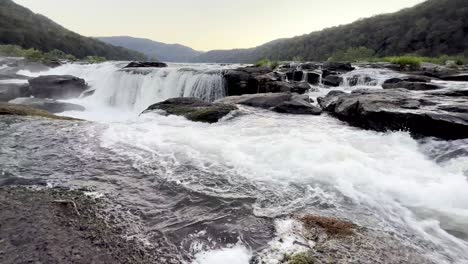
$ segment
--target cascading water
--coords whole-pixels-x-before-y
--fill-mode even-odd
[[[135,69],[121,69],[127,64],[110,62],[101,64],[87,65],[68,64],[51,70],[46,72],[39,72],[33,73],[26,71],[21,71],[18,73],[30,76],[51,75],[73,75],[85,79],[93,90],[95,88],[95,93],[86,100],[85,104],[109,106],[124,110],[140,112],[150,105],[170,98],[179,97],[196,97],[206,101],[213,101],[221,98],[225,96],[225,88],[224,79],[222,76],[222,70],[226,68],[215,67],[208,65],[200,65],[188,68],[184,65],[178,64],[171,65],[167,68]]]
[[[133,234],[154,244],[157,237],[163,241],[158,246],[197,264],[218,263],[247,264],[252,255],[258,255],[264,263],[279,264],[283,254],[306,250],[300,237],[295,237],[293,214],[307,213],[345,218],[375,232],[384,232],[400,242],[402,248],[424,256],[422,261],[406,261],[410,263],[468,263],[468,191],[466,156],[458,156],[453,159],[444,154],[468,146],[468,141],[415,140],[404,132],[379,133],[352,128],[325,114],[321,116],[300,116],[282,115],[263,110],[247,108],[241,110],[248,114],[214,124],[193,123],[181,117],[152,114],[137,116],[148,105],[172,97],[193,95],[209,102],[225,95],[221,71],[231,66],[205,65],[172,65],[168,68],[134,72],[120,71],[125,64],[105,63],[97,65],[66,65],[41,73],[19,72],[30,75],[53,74],[71,74],[85,79],[96,92],[92,97],[73,100],[89,109],[84,113],[69,112],[64,114],[99,121],[95,123],[89,122],[72,127],[44,121],[4,126],[0,129],[5,146],[16,151],[2,153],[3,168],[7,175],[43,175],[50,185],[96,186],[98,192],[114,194],[120,207],[134,214],[140,224]],[[343,76],[346,85],[335,89],[349,90],[367,87],[378,89],[385,79],[400,76],[394,72],[377,69],[359,69]],[[386,263],[406,263],[403,255],[390,257]],[[311,98],[326,94],[331,90],[318,87],[320,91],[311,93]],[[355,75],[359,76],[355,86],[348,83]],[[387,241],[379,236],[374,242]],[[18,157],[27,157],[25,161],[18,161]],[[50,158],[60,154],[60,159]]]

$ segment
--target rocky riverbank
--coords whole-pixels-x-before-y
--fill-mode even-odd
[[[0,187],[0,263],[48,263],[52,264],[73,263],[126,263],[158,263],[157,258],[153,256],[151,250],[143,246],[141,242],[134,240],[128,240],[124,238],[124,231],[116,226],[105,212],[106,202],[102,200],[93,198],[82,191],[75,191],[60,189],[47,189],[39,190],[23,187]]]

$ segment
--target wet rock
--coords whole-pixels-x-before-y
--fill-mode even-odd
[[[64,99],[77,98],[88,88],[85,80],[79,78],[74,76],[66,75],[61,76],[59,75],[49,75],[47,76],[42,76],[29,80],[30,87],[31,93],[34,97],[39,98],[60,99]]]
[[[215,103],[228,104],[239,104],[248,106],[261,108],[268,109],[275,107],[284,102],[289,101],[293,96],[289,93],[264,93],[262,94],[245,95],[239,96],[234,96],[226,97],[216,101]]]
[[[434,90],[440,89],[443,87],[433,84],[432,84],[425,82],[416,82],[400,81],[402,82],[390,83],[385,83],[381,86],[385,89],[395,89],[400,88],[417,91],[421,91]]]
[[[318,84],[320,81],[321,74],[316,72],[307,72],[306,74],[306,78],[305,78],[308,83],[314,85]]]
[[[300,115],[319,115],[323,112],[322,111],[321,109],[315,106],[310,104],[309,100],[303,97],[299,96],[293,96],[290,101],[286,101],[273,108],[272,110],[279,113],[295,114]]]
[[[87,97],[94,95],[94,93],[97,91],[94,89],[89,89],[85,91],[81,94],[81,96],[82,98]]]
[[[52,99],[32,98],[26,97],[28,98],[18,98],[9,102],[9,103],[14,104],[26,105],[52,113],[59,113],[67,111],[85,111],[84,107],[76,104],[61,102]]]
[[[338,87],[343,82],[343,78],[337,75],[328,75],[322,79],[322,83],[325,85],[334,87]]]
[[[150,106],[142,113],[146,113],[158,110],[162,110],[169,115],[177,115],[186,117],[189,120],[197,122],[214,123],[218,122],[222,118],[227,115],[232,111],[237,110],[237,107],[231,104],[221,103],[211,103],[205,102],[197,98],[173,98]]]
[[[333,103],[341,96],[346,94],[345,92],[338,90],[332,90],[324,97],[318,97],[317,99],[318,103],[322,109],[326,109]]]
[[[21,84],[7,83],[1,84],[0,82],[0,102],[7,102],[16,98],[21,97],[27,97],[31,95],[30,89],[28,84]]]
[[[369,76],[355,75],[351,77],[348,77],[347,81],[349,85],[349,86],[366,85],[377,85],[377,81]]]
[[[31,106],[15,104],[5,103],[0,103],[0,116],[5,115],[27,116],[31,116],[48,118],[52,119],[69,120],[79,120],[73,118],[57,116],[43,110],[31,107]]]
[[[169,66],[165,63],[161,62],[132,62],[130,63],[123,68],[162,68],[167,67]]]
[[[347,122],[352,125],[367,129],[379,131],[385,131],[389,130],[396,131],[401,130],[410,132],[416,136],[421,136],[436,137],[444,139],[457,139],[468,138],[468,114],[464,112],[464,108],[457,109],[457,105],[464,105],[468,104],[468,97],[452,97],[448,93],[443,96],[429,93],[414,92],[404,89],[392,89],[390,90],[357,90],[350,94],[342,94],[334,92],[319,100],[319,103],[324,110],[329,112],[340,119]],[[448,110],[444,108],[445,105],[450,105],[454,107]],[[456,99],[457,104],[453,104]]]
[[[468,82],[468,73],[463,73],[463,74],[445,75],[438,77],[441,79],[447,81],[455,81]]]
[[[304,70],[314,70],[321,69],[319,68],[323,65],[319,63],[310,62],[306,62],[308,63],[303,63],[299,65],[300,68]]]

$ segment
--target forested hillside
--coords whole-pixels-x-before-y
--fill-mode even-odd
[[[429,0],[414,7],[402,10],[396,13],[381,15],[357,21],[351,24],[335,27],[297,37],[275,41],[255,48],[247,49],[210,51],[197,57],[194,61],[203,62],[254,62],[264,58],[275,60],[291,60],[295,57],[306,60],[326,60],[338,53],[343,52],[351,48],[364,47],[375,52],[375,56],[387,56],[407,54],[414,54],[424,56],[457,55],[464,55],[468,58],[468,0]]]
[[[44,16],[31,12],[30,10],[19,5],[10,0],[0,0],[0,44],[9,44],[18,45],[24,48],[34,48],[46,52],[54,50],[59,50],[77,57],[82,58],[89,56],[98,56],[116,60],[136,60],[146,58],[143,54],[120,47],[113,46],[102,42],[95,39],[82,36],[66,29]],[[66,1],[58,1],[58,3]]]
[[[104,42],[112,45],[119,46],[129,49],[137,51],[142,53],[148,57],[154,59],[167,62],[188,62],[192,60],[197,56],[201,55],[203,53],[193,49],[189,47],[178,44],[168,44],[155,41],[147,39],[130,37],[124,36],[116,36],[114,37],[99,37],[98,39]]]

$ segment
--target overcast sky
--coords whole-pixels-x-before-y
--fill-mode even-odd
[[[275,39],[300,35],[328,27],[349,23],[358,19],[378,14],[391,12],[423,2],[423,0],[163,0],[13,0],[16,2],[50,18],[65,27],[86,36],[117,36],[124,35],[147,38],[167,43],[180,43],[199,50],[242,48],[253,47]]]

